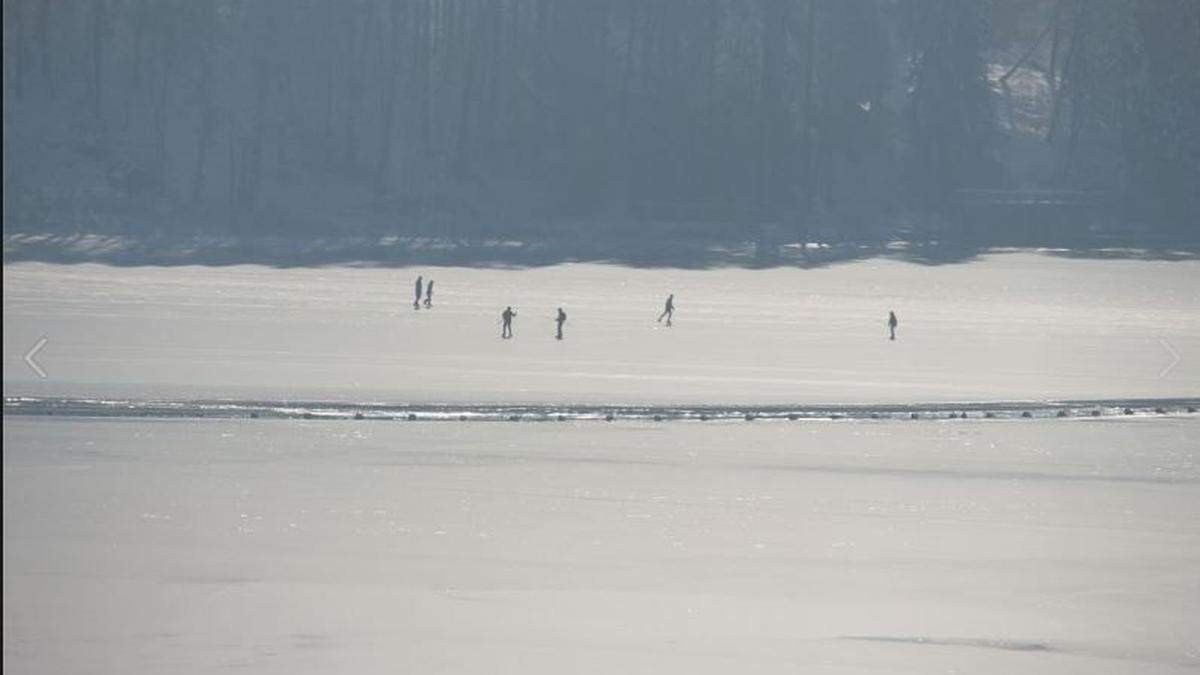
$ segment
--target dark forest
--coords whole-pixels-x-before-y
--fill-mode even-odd
[[[163,233],[479,236],[628,233],[662,222],[699,238],[757,236],[765,229],[868,235],[906,224],[954,223],[965,203],[993,204],[996,195],[1081,195],[1113,225],[1145,232],[1193,232],[1200,204],[1200,3],[1189,0],[546,0],[4,0],[4,231]]]

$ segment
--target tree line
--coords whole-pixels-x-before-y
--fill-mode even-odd
[[[664,220],[706,222],[732,231],[762,223],[829,223],[852,232],[903,212],[936,213],[960,187],[1078,187],[1118,193],[1130,219],[1184,228],[1195,222],[1200,171],[1200,3],[1189,0],[42,0],[4,0],[5,229],[67,221],[71,224],[254,232],[389,230],[438,234],[501,232],[519,226]],[[998,123],[997,105],[1019,73],[1038,75],[1045,114],[1039,129],[1014,131]],[[1036,135],[1054,170],[1035,173],[1005,149],[1014,134]]]

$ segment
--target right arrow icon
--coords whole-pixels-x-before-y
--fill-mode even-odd
[[[1159,378],[1162,379],[1166,378],[1179,363],[1181,360],[1181,356],[1166,339],[1159,337],[1158,341],[1165,351],[1170,355],[1171,359],[1170,363],[1159,373]]]

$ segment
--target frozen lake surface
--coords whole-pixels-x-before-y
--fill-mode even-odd
[[[5,265],[3,364],[5,395],[333,400],[423,404],[836,404],[1195,397],[1200,389],[1200,261],[1084,260],[1027,252],[995,254],[964,264],[928,266],[880,258],[815,269],[637,269],[588,263],[526,269],[418,268],[118,267],[24,263]],[[435,280],[434,309],[411,310],[412,283],[418,273]],[[499,339],[499,313],[508,304],[518,309],[515,340]],[[655,323],[667,293],[675,293],[678,310],[673,329]],[[22,359],[42,335],[48,340],[36,357],[48,376],[43,381]],[[561,305],[569,315],[565,341],[553,340],[553,312]],[[898,341],[886,340],[884,320],[892,308],[901,319]]]
[[[211,672],[682,673],[1174,673],[1200,670],[1200,419],[1183,411],[1200,393],[1200,262],[1080,259],[1027,252],[990,255],[966,264],[928,267],[882,258],[817,269],[636,269],[587,263],[524,269],[418,268],[117,267],[22,263],[4,265],[3,642],[5,671],[28,673]],[[412,281],[418,273],[435,280],[434,309],[411,309]],[[498,313],[509,303],[518,310],[515,340],[499,339]],[[673,329],[654,322],[668,292],[679,307]],[[883,321],[892,308],[901,319],[899,340],[887,341]],[[557,306],[569,313],[565,341],[552,339]],[[41,377],[23,359],[42,336]],[[514,413],[546,424],[423,420],[506,419]],[[1147,399],[1133,416],[1120,414],[1131,399]],[[745,409],[776,419],[739,420]]]
[[[533,424],[291,420],[96,419],[6,417],[3,430],[3,648],[6,673],[208,672],[233,668],[259,673],[731,673],[1195,673],[1200,664],[1200,421],[1192,417],[1045,420],[646,422]]]

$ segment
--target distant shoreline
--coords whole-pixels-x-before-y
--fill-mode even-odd
[[[856,260],[884,257],[931,265],[967,262],[981,255],[1012,250],[1039,250],[1057,256],[1105,259],[1200,260],[1200,243],[1157,236],[1103,235],[1069,246],[1054,241],[988,240],[907,232],[875,238],[845,238],[813,233],[806,242],[776,232],[768,239],[686,240],[657,233],[641,237],[425,237],[404,235],[310,236],[161,235],[156,236],[79,232],[4,232],[3,239],[4,263],[37,262],[68,264],[96,263],[118,266],[221,266],[251,264],[282,267],[357,266],[400,267],[428,265],[479,267],[536,267],[575,262],[607,263],[626,266],[695,269],[727,267],[761,268],[780,267],[818,267]]]

